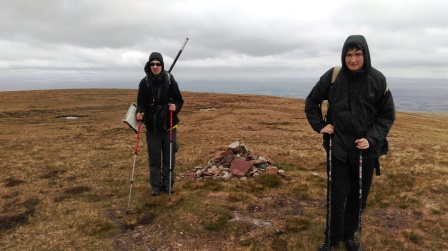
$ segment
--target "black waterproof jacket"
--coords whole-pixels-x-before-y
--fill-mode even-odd
[[[144,113],[144,120],[147,130],[150,130],[154,132],[161,132],[169,130],[170,126],[170,117],[168,103],[173,102],[176,106],[176,111],[173,112],[173,119],[172,123],[173,127],[179,123],[178,115],[182,108],[184,102],[177,83],[174,78],[173,75],[164,70],[164,64],[162,54],[154,52],[150,55],[149,59],[144,68],[146,75],[140,82],[137,99],[137,111],[140,113]],[[150,66],[150,62],[154,60],[155,59],[162,63],[162,72],[156,76],[151,71]],[[170,79],[168,81],[168,75]]]
[[[365,138],[369,141],[370,148],[363,151],[363,158],[377,158],[383,154],[387,153],[387,142],[386,137],[395,119],[395,109],[392,95],[387,85],[386,79],[383,74],[371,66],[370,54],[367,43],[364,37],[360,35],[356,35],[346,38],[341,56],[342,68],[337,77],[335,83],[331,84],[333,68],[327,71],[316,84],[306,99],[305,112],[308,120],[313,129],[319,133],[328,124],[332,124],[335,129],[332,141],[332,153],[335,157],[344,161],[349,159],[356,162],[359,157],[359,151],[354,143],[356,139]],[[364,48],[364,65],[361,71],[355,73],[349,70],[345,63],[345,56],[348,49],[346,45],[353,42],[361,44]],[[325,120],[322,113],[321,105],[324,100],[328,100],[329,107]],[[328,150],[329,135],[324,133],[324,147]]]

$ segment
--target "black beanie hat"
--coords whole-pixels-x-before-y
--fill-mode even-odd
[[[162,73],[164,70],[164,63],[163,58],[161,54],[162,53],[156,52],[152,52],[149,57],[149,59],[147,63],[145,65],[144,70],[147,75],[149,75],[153,76],[154,74],[151,72],[150,67],[150,62],[155,60],[159,61],[162,65]]]
[[[156,60],[159,61],[162,65],[164,68],[164,63],[162,55],[158,52],[152,52],[149,57],[149,62],[154,61],[152,60]]]

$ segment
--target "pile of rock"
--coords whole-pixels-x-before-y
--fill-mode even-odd
[[[260,173],[267,173],[286,177],[286,174],[284,170],[279,170],[274,161],[264,154],[259,152],[252,152],[248,151],[245,145],[239,142],[234,142],[222,150],[217,152],[214,158],[210,159],[205,167],[199,166],[195,167],[191,173],[187,174],[190,178],[197,179],[204,179],[229,180],[233,178],[244,179],[255,176],[260,175]]]

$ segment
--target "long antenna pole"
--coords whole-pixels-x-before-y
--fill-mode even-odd
[[[179,57],[187,43],[189,39],[187,37],[186,39],[178,53],[173,63],[168,71],[168,72],[172,72],[171,71],[173,68]]]

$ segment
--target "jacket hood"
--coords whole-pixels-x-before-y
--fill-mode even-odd
[[[147,75],[154,76],[150,68],[150,65],[151,61],[156,60],[158,60],[162,65],[162,71],[160,72],[164,72],[164,65],[163,56],[158,52],[152,52],[149,57],[149,59],[147,63],[145,65],[144,70]]]
[[[359,45],[363,47],[364,48],[363,52],[364,56],[364,62],[363,69],[366,71],[370,71],[371,67],[371,61],[370,54],[367,42],[363,35],[352,35],[348,37],[344,43],[344,45],[342,51],[341,60],[343,68],[346,71],[350,71],[346,65],[345,62],[345,56],[349,48],[350,47],[355,44],[355,45]]]

